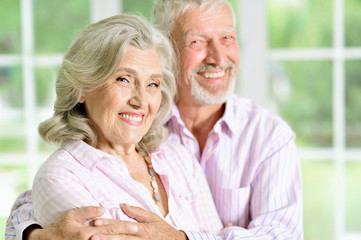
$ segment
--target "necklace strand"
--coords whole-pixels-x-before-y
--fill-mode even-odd
[[[152,165],[151,160],[148,156],[145,156],[144,159],[148,166],[149,173],[151,176],[151,186],[153,189],[153,199],[157,205],[160,201],[159,188],[157,183],[156,180],[156,175]]]

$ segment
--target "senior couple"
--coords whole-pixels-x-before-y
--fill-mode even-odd
[[[32,190],[20,195],[14,205],[6,227],[6,239],[159,239],[303,239],[302,192],[300,167],[293,132],[285,122],[274,114],[256,105],[251,101],[232,95],[239,62],[239,48],[236,35],[234,12],[227,0],[160,0],[154,5],[152,17],[154,27],[138,17],[130,15],[117,15],[87,26],[79,33],[66,53],[59,71],[56,84],[56,99],[53,116],[39,125],[39,132],[44,140],[60,146],[41,167],[35,177]]]

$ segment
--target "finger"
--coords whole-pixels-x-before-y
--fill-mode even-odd
[[[122,204],[121,207],[123,211],[127,216],[136,220],[141,223],[147,223],[152,222],[157,220],[158,216],[159,215],[154,214],[143,209],[138,207],[127,205],[129,204]]]
[[[140,238],[139,237],[124,235],[95,235],[91,237],[90,240],[140,240]]]
[[[68,211],[65,215],[65,217],[78,222],[83,223],[85,222],[101,216],[104,214],[104,209],[103,207],[89,206],[87,207],[83,207],[81,208]]]
[[[234,226],[236,226],[232,223],[228,223],[224,228],[228,228]]]
[[[94,221],[94,226],[98,226],[94,229],[96,235],[135,235],[139,232],[138,228],[137,223],[126,221],[107,219],[98,219]]]
[[[94,219],[94,221],[92,221],[93,226],[101,226],[105,225],[114,224],[121,220],[110,219],[106,218],[97,218],[99,219]]]

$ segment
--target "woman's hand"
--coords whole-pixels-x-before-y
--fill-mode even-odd
[[[123,231],[124,227],[123,224],[128,222],[116,220],[104,219],[98,219],[94,221],[94,226],[102,226],[106,227],[108,232],[119,233],[112,236],[100,235],[93,236],[90,240],[170,240],[168,239],[177,240],[186,240],[188,239],[185,233],[177,230],[170,225],[160,217],[156,214],[147,211],[141,208],[137,207],[130,206],[126,204],[122,204],[121,208],[127,216],[134,219],[138,221],[138,223],[134,223],[138,227],[138,231],[133,234],[127,234]]]

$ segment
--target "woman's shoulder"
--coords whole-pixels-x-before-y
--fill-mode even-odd
[[[69,175],[73,175],[77,173],[80,167],[81,167],[79,163],[72,153],[67,149],[62,146],[52,153],[48,158],[41,166],[38,171],[36,175],[36,179],[45,178],[53,178],[53,177],[57,178],[63,176],[69,177]]]

